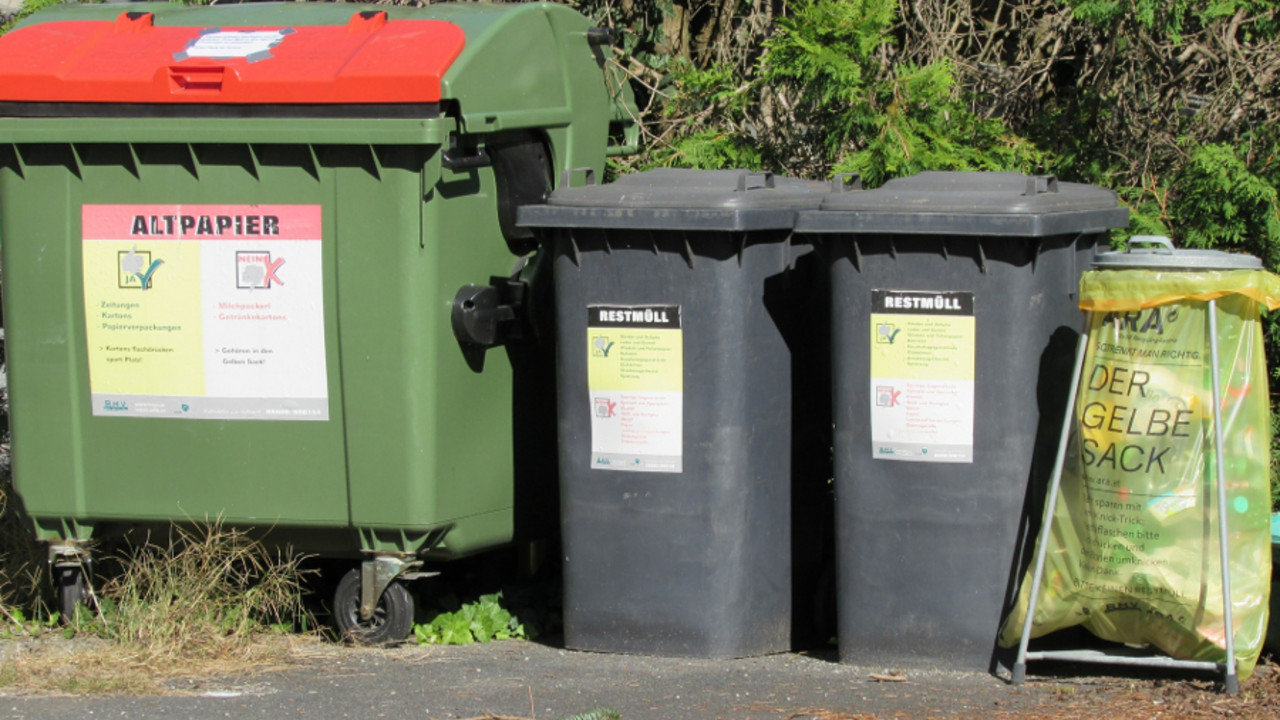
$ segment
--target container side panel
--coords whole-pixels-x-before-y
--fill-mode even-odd
[[[497,191],[491,167],[460,173],[445,171],[436,190],[438,198],[426,218],[423,252],[437,255],[434,284],[437,293],[428,306],[436,309],[438,321],[432,328],[431,340],[437,365],[433,370],[435,384],[439,391],[435,407],[439,415],[437,431],[443,451],[434,461],[441,480],[436,488],[442,511],[450,517],[477,517],[471,535],[484,544],[467,543],[446,537],[446,547],[461,554],[492,545],[492,537],[511,538],[514,475],[513,372],[506,352],[499,347],[487,351],[482,373],[470,371],[448,321],[455,294],[466,284],[486,285],[493,276],[508,277],[516,264],[502,236],[497,217]]]
[[[74,213],[69,201],[70,186],[75,179],[70,147],[26,148],[21,168],[15,165],[0,170],[0,234],[4,239],[3,251],[6,346],[11,428],[14,444],[13,481],[31,514],[84,517],[84,455],[78,439],[88,396],[85,378],[77,360],[77,309],[71,280],[72,246],[67,240]]]
[[[440,158],[407,148],[397,157],[380,152],[378,169],[355,166],[357,158],[340,170],[338,209],[340,231],[347,240],[340,249],[344,367],[351,477],[352,520],[355,525],[416,527],[452,523],[497,512],[499,531],[474,533],[480,544],[492,546],[494,537],[510,539],[511,477],[511,372],[502,350],[489,351],[482,374],[471,371],[452,333],[450,318],[454,295],[464,284],[487,284],[490,276],[507,274],[513,262],[497,227],[491,172],[486,168],[458,174],[448,172],[438,185]]]

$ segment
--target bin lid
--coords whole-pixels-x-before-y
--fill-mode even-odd
[[[914,176],[890,180],[880,188],[858,192],[833,192],[824,199],[820,211],[802,213],[797,222],[797,231],[835,233],[943,234],[956,235],[1041,237],[1049,235],[1098,232],[1128,225],[1128,210],[1119,206],[1117,194],[1105,188],[1083,184],[1060,182],[1054,175],[1031,176],[1010,172],[927,171]]]
[[[204,27],[157,25],[152,12],[122,12],[113,20],[61,20],[23,26],[0,38],[0,102],[93,103],[393,104],[438,102],[441,98],[441,77],[464,48],[464,30],[450,22],[424,19],[389,20],[385,11],[354,11],[345,25],[238,27]]]
[[[828,183],[780,177],[768,172],[754,172],[746,170],[705,170],[662,168],[621,177],[612,183],[597,185],[591,173],[585,186],[569,187],[568,172],[559,189],[550,194],[546,205],[528,205],[520,208],[519,225],[527,227],[561,227],[664,230],[740,231],[792,229],[797,211],[817,208],[831,188]]]
[[[1209,270],[1242,270],[1259,269],[1263,267],[1261,260],[1253,255],[1205,249],[1175,249],[1169,238],[1161,236],[1132,236],[1128,242],[1128,247],[1124,250],[1099,253],[1095,255],[1092,265],[1095,269],[1179,270],[1186,271]],[[1140,244],[1155,245],[1155,247],[1133,247]]]

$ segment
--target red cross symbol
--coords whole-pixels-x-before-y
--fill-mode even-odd
[[[284,264],[285,261],[282,257],[273,262],[269,262],[264,259],[263,263],[266,269],[265,277],[262,283],[262,287],[270,287],[273,282],[280,285],[284,285],[283,281],[275,274],[279,267]]]

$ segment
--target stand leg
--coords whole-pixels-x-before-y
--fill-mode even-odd
[[[1234,631],[1229,564],[1226,486],[1219,363],[1216,314],[1216,301],[1211,299],[1208,303],[1208,329],[1210,346],[1212,383],[1215,471],[1215,480],[1217,488],[1220,556],[1222,578],[1225,649],[1226,654],[1225,671],[1226,692],[1238,695],[1239,687],[1234,649]]]
[[[1085,328],[1078,339],[1072,378],[1069,387],[1069,396],[1061,432],[1060,440],[1048,490],[1046,507],[1038,540],[1029,600],[1016,659],[1012,673],[1011,683],[1017,685],[1024,682],[1026,673],[1026,658],[1035,612],[1039,598],[1039,591],[1044,569],[1048,541],[1056,508],[1056,502],[1070,436],[1074,426],[1074,411],[1086,348],[1091,314],[1086,314]]]

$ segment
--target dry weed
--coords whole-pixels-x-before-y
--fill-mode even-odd
[[[278,636],[258,637],[244,652],[217,658],[185,658],[178,662],[167,662],[157,658],[129,652],[118,644],[104,639],[79,637],[69,640],[47,637],[24,648],[3,653],[7,658],[0,666],[0,686],[6,694],[58,695],[142,695],[181,694],[175,688],[181,681],[220,677],[230,677],[282,668],[305,660],[308,647],[324,641],[314,636]]]
[[[165,683],[175,679],[213,675],[223,676],[276,667],[293,659],[296,648],[318,640],[291,633],[297,620],[310,621],[302,602],[300,558],[272,550],[242,530],[225,527],[219,520],[172,528],[162,542],[147,540],[128,546],[111,560],[118,572],[94,593],[100,602],[97,613],[82,612],[60,633],[49,626],[56,621],[45,612],[46,622],[32,622],[18,606],[0,609],[14,617],[5,628],[12,640],[0,649],[0,685],[6,692],[76,694],[152,694],[166,691]],[[43,568],[47,561],[40,555],[37,560],[28,559],[25,572]],[[47,579],[31,573],[28,580],[47,583]],[[9,572],[8,563],[0,571]]]
[[[217,520],[188,527],[173,527],[163,545],[147,541],[124,550],[119,557],[122,572],[107,582],[100,592],[103,607],[99,617],[103,634],[145,664],[176,661],[248,659],[256,650],[255,637],[274,630],[292,630],[294,622],[307,614],[302,602],[300,559],[286,552],[274,552],[242,530],[227,527]]]
[[[44,548],[36,542],[31,531],[29,521],[22,510],[20,502],[14,494],[7,473],[0,473],[0,611],[10,623],[15,610],[24,611],[23,615],[36,615],[47,610],[49,584],[47,554]]]

